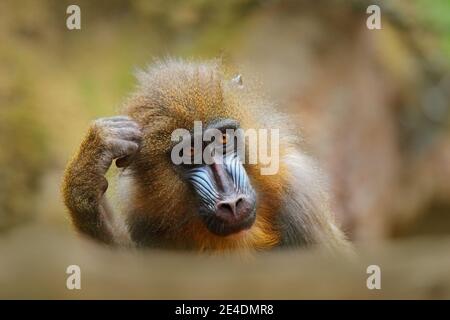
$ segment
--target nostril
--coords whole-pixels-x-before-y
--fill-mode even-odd
[[[217,204],[217,210],[225,214],[234,216],[236,217],[241,215],[245,210],[245,203],[244,198],[240,196],[240,197],[237,198],[232,200],[224,201],[221,202]]]
[[[238,211],[239,207],[239,206],[243,204],[243,197],[239,197],[236,201],[235,203],[236,211]]]
[[[231,202],[223,202],[219,203],[218,206],[217,206],[219,210],[224,211],[230,214],[235,215],[235,206],[230,203]]]

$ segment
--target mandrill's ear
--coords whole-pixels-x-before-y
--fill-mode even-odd
[[[242,76],[239,73],[238,75],[234,77],[231,81],[231,83],[239,87],[240,88],[244,87],[243,86]]]

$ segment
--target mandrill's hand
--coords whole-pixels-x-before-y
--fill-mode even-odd
[[[139,150],[142,137],[142,133],[137,123],[127,116],[113,116],[115,117],[102,118],[95,120],[90,127],[87,139],[83,142],[84,151],[95,155],[95,160],[101,173],[105,173],[108,169],[114,159],[117,159],[115,164],[119,167],[124,167],[128,166],[132,159],[134,154]]]
[[[102,118],[94,121],[91,126],[86,137],[82,143],[79,151],[66,168],[63,184],[63,194],[65,203],[71,212],[74,222],[78,229],[94,238],[107,243],[117,242],[121,232],[116,226],[114,218],[109,209],[103,196],[108,186],[108,182],[104,176],[114,159],[117,159],[116,163],[118,167],[127,166],[131,161],[134,154],[139,150],[142,134],[138,124],[126,116],[114,116],[116,117]]]

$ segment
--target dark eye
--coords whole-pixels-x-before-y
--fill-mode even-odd
[[[223,132],[221,139],[221,141],[222,145],[226,145],[227,144],[229,139],[228,134],[224,133]]]

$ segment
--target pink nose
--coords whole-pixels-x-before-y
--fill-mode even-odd
[[[251,213],[252,206],[250,202],[243,196],[239,195],[220,202],[216,205],[217,209],[216,210],[216,215],[222,219],[228,222],[236,222],[241,220],[247,217],[247,215]]]

